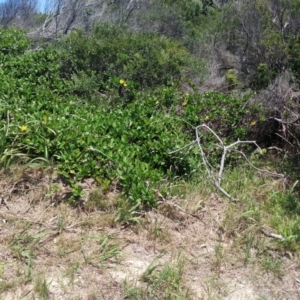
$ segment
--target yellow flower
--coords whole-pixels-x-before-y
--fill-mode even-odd
[[[256,121],[252,121],[250,124],[250,126],[255,126],[256,125]]]
[[[182,106],[186,106],[188,102],[187,101],[186,99],[182,104]]]
[[[119,83],[121,83],[119,84],[125,87],[127,86],[126,82],[124,81],[126,80],[120,79]]]
[[[24,125],[20,127],[20,130],[23,132],[27,131],[28,127],[25,125]]]
[[[205,120],[209,120],[209,116],[205,116]]]

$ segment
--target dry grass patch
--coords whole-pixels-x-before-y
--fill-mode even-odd
[[[300,292],[295,278],[300,277],[297,252],[288,250],[288,245],[264,235],[260,230],[262,226],[268,230],[273,230],[274,206],[279,215],[283,196],[286,192],[279,181],[262,177],[257,177],[242,169],[237,172],[228,173],[229,177],[224,182],[230,192],[242,195],[240,203],[235,204],[231,203],[217,195],[205,179],[191,185],[187,184],[175,187],[180,197],[171,196],[160,203],[156,209],[139,214],[116,194],[104,193],[96,187],[95,191],[86,189],[87,198],[84,203],[88,203],[89,199],[93,199],[93,206],[86,210],[82,208],[73,208],[58,199],[49,196],[49,185],[46,190],[48,194],[40,197],[42,201],[35,202],[28,198],[30,187],[22,193],[12,192],[6,203],[0,206],[0,216],[2,222],[0,240],[0,289],[3,299],[31,298],[46,299],[224,299],[230,300],[251,299],[297,299]],[[37,192],[40,185],[44,186],[53,182],[54,175],[48,175],[44,171],[44,177],[39,177],[35,183]],[[4,176],[2,180],[9,184],[11,190],[15,184]],[[21,183],[23,173],[19,170],[16,180]],[[55,182],[61,186],[59,192],[63,196],[63,183]],[[286,220],[280,222],[281,226],[289,226]],[[120,213],[123,221],[119,224]]]

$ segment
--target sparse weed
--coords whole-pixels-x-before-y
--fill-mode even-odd
[[[69,280],[69,282],[72,286],[73,285],[76,278],[76,275],[80,267],[80,263],[78,262],[73,262],[75,263],[71,263],[67,268],[65,272],[65,276],[67,276]]]
[[[99,245],[98,249],[95,251],[89,256],[88,257],[84,255],[85,257],[85,261],[88,263],[94,263],[102,267],[104,266],[107,261],[112,260],[117,260],[120,254],[120,244],[115,242],[113,238],[109,236],[92,236],[87,238],[90,239],[98,243]]]
[[[85,204],[85,208],[87,211],[91,211],[100,210],[106,212],[112,212],[116,207],[118,203],[117,197],[112,198],[108,198],[105,194],[102,188],[97,188],[90,193],[88,201]]]
[[[63,216],[59,216],[56,223],[57,230],[61,233],[63,232],[66,226],[66,224],[65,220]]]
[[[16,234],[13,235],[10,242],[10,246],[13,251],[15,257],[20,260],[23,261],[24,259],[27,260],[29,267],[31,264],[31,259],[33,255],[34,257],[34,252],[37,248],[38,243],[41,239],[47,235],[45,232],[41,232],[36,234],[31,234],[30,235],[29,230],[32,224],[31,222],[28,222],[20,233]]]
[[[120,223],[129,224],[135,224],[140,223],[140,217],[138,212],[139,204],[132,205],[130,202],[123,199],[119,199],[119,201],[117,209],[116,221]]]
[[[218,273],[221,271],[222,263],[223,265],[224,255],[225,255],[223,247],[221,243],[217,243],[217,245],[215,247],[215,255],[213,261],[212,266],[215,272]]]
[[[163,252],[155,259],[151,263],[141,277],[141,280],[144,282],[145,286],[131,286],[127,283],[125,283],[125,295],[124,299],[143,299],[147,300],[154,299],[170,299],[168,300],[177,299],[191,299],[191,294],[185,286],[183,282],[184,258],[180,254],[172,261],[162,264],[157,261],[163,256]]]
[[[49,299],[49,291],[48,284],[46,280],[47,279],[40,278],[42,277],[37,277],[37,278],[34,283],[34,289],[35,293],[40,297],[38,298],[44,300]]]
[[[282,259],[276,258],[271,255],[267,255],[269,254],[265,255],[264,256],[261,263],[262,267],[265,272],[269,272],[280,278],[283,276],[284,272],[282,267],[283,261]]]
[[[212,276],[207,277],[207,279],[205,281],[205,291],[207,296],[209,300],[220,300],[224,298],[224,295],[226,295],[226,290],[225,290],[223,285],[219,282],[217,276],[213,274]]]
[[[57,251],[60,257],[65,257],[69,255],[69,254],[77,251],[82,248],[81,247],[80,240],[76,238],[73,238],[65,239],[63,235],[61,235],[57,240]]]
[[[255,240],[254,242],[255,237],[250,233],[246,234],[245,235],[245,240],[244,257],[244,264],[248,264],[248,263],[253,261],[254,260],[253,257],[255,249]]]
[[[150,220],[150,222],[146,221],[141,223],[142,227],[148,232],[148,235],[149,239],[153,239],[154,241],[158,240],[160,242],[168,242],[169,238],[169,235],[166,229],[163,228],[163,225],[166,220],[167,219],[163,218],[160,220],[156,217],[155,218]]]
[[[48,197],[51,201],[52,203],[55,199],[55,196],[60,192],[61,188],[58,186],[60,185],[54,184],[51,182],[48,187],[48,190],[46,195],[45,196],[46,200]]]
[[[1,280],[0,283],[0,294],[2,294],[7,291],[12,289],[16,284],[16,282],[5,280]]]
[[[254,171],[244,169],[240,167],[235,170],[229,172],[224,179],[226,183],[226,189],[234,194],[234,197],[240,198],[240,202],[236,204],[229,204],[225,216],[223,223],[227,237],[234,240],[232,248],[236,250],[242,247],[244,255],[244,263],[258,264],[266,272],[271,273],[280,278],[284,275],[282,267],[283,261],[280,257],[274,258],[269,249],[271,246],[279,251],[283,249],[290,251],[295,251],[299,248],[298,241],[300,240],[299,236],[299,218],[296,195],[293,189],[287,191],[283,189],[280,179],[276,180],[261,176],[260,178]],[[270,228],[270,232],[274,232],[283,236],[284,240],[266,238],[262,233],[261,229],[266,227]],[[243,173],[243,176],[236,175]],[[217,258],[215,262],[220,262]]]
[[[3,279],[2,274],[4,269],[9,266],[13,264],[14,263],[0,263],[0,295],[6,291],[11,289],[17,283],[12,280]]]
[[[298,200],[299,196],[297,192],[294,192],[294,186],[290,190],[286,191],[273,191],[269,196],[263,208],[265,210],[269,210],[269,223],[277,232],[283,236],[285,240],[281,242],[284,248],[291,251],[295,251],[299,250],[300,232],[299,226],[300,218],[300,205]]]

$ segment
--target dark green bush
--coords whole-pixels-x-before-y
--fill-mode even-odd
[[[73,187],[72,203],[80,198],[81,191],[77,183],[84,178],[91,177],[106,185],[115,181],[125,197],[134,203],[154,207],[156,199],[155,191],[161,187],[163,180],[179,176],[181,178],[191,175],[199,167],[200,157],[196,149],[185,155],[179,152],[172,155],[168,153],[190,143],[194,138],[194,127],[204,122],[211,126],[220,136],[233,140],[244,137],[247,130],[243,125],[243,117],[246,112],[243,108],[246,99],[239,99],[219,93],[209,92],[202,94],[187,95],[178,88],[180,81],[170,80],[180,76],[185,50],[176,42],[153,35],[139,34],[135,35],[114,27],[98,27],[91,37],[79,32],[72,33],[60,45],[60,49],[56,49],[52,46],[42,50],[33,50],[17,54],[0,55],[1,70],[0,77],[2,88],[0,92],[1,113],[0,118],[0,163],[7,168],[12,160],[25,156],[28,160],[52,162]],[[134,92],[134,101],[124,104],[117,94],[120,78],[126,79],[126,86]],[[115,101],[112,107],[108,101],[96,106],[96,99],[102,100],[101,88]],[[205,145],[209,150],[211,138],[205,137]],[[112,42],[112,36],[116,36],[116,40]]]
[[[20,30],[14,27],[10,27],[7,29],[0,27],[0,53],[3,54],[7,54],[16,55],[24,53],[25,50],[29,48],[30,43],[29,39],[26,34],[25,31]]]
[[[70,76],[70,72],[95,72],[101,78],[103,87],[104,88],[107,81],[112,78],[121,78],[138,83],[142,87],[166,84],[170,79],[179,79],[187,56],[187,51],[181,46],[179,42],[153,34],[147,33],[141,33],[135,34],[123,28],[105,24],[95,26],[93,34],[89,36],[80,30],[73,32],[63,40],[60,46],[66,52],[63,61],[63,72],[66,77]]]
[[[262,89],[267,87],[271,81],[272,80],[275,78],[277,72],[269,70],[267,64],[260,63],[257,68],[257,69],[256,73],[252,76],[250,85],[251,85],[253,89],[258,89],[256,90]]]

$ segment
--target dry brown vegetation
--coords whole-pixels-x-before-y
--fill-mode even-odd
[[[0,207],[1,227],[0,261],[1,271],[0,291],[1,299],[208,299],[299,299],[300,287],[297,280],[300,276],[297,255],[279,249],[272,239],[261,234],[255,224],[251,224],[251,211],[241,216],[242,204],[238,206],[223,199],[211,190],[208,184],[181,187],[186,196],[163,201],[157,208],[140,216],[137,223],[125,226],[117,222],[116,204],[118,200],[118,194],[111,192],[105,195],[92,185],[86,189],[87,200],[93,198],[95,206],[87,205],[88,209],[80,208],[73,208],[61,201],[67,192],[64,185],[52,171],[16,167],[12,170],[1,173],[2,202]],[[265,180],[264,185],[259,182],[255,193],[258,200],[265,198],[269,189],[277,190],[281,188],[280,181]],[[108,204],[97,206],[94,201],[105,197]],[[242,240],[248,238],[250,242],[245,244]],[[263,249],[263,254],[256,254]]]

